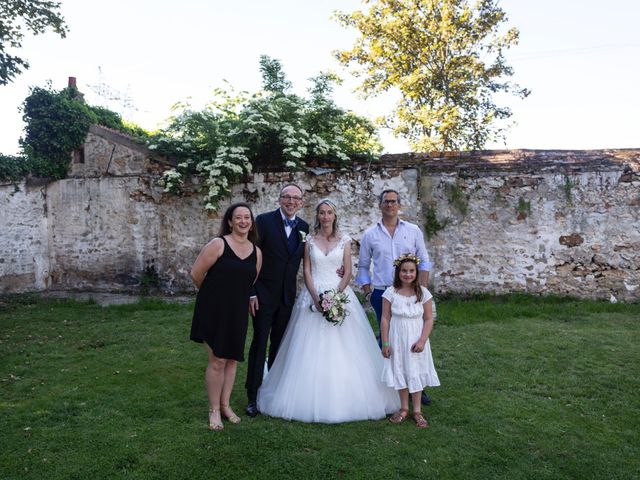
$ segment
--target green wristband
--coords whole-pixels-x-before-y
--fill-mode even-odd
[[[389,347],[390,345],[390,343],[388,342],[382,342],[382,347]]]

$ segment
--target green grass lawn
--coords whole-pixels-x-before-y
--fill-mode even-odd
[[[82,479],[105,478],[220,479],[411,478],[432,479],[640,479],[640,306],[521,296],[442,300],[438,305],[439,318],[431,338],[432,350],[442,386],[430,391],[434,404],[424,409],[432,427],[421,431],[410,422],[394,426],[383,420],[334,425],[306,424],[258,416],[214,433],[206,430],[207,402],[202,380],[206,359],[203,347],[188,340],[192,306],[149,301],[134,305],[103,307],[94,304],[15,297],[0,301],[0,479]],[[231,406],[243,413],[245,364],[240,366]]]

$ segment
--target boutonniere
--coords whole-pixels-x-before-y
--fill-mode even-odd
[[[301,231],[299,232],[300,236],[300,239],[302,243],[305,243],[306,241],[307,233],[303,231]]]

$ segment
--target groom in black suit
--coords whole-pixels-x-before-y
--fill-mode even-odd
[[[258,412],[256,401],[258,390],[262,383],[267,344],[270,335],[270,344],[268,358],[269,369],[275,358],[291,314],[296,295],[296,278],[304,250],[304,238],[309,232],[309,225],[295,215],[303,205],[303,191],[296,185],[290,184],[281,189],[279,200],[280,208],[272,212],[264,213],[256,217],[256,225],[259,237],[258,245],[262,251],[263,264],[255,285],[255,293],[250,300],[250,309],[253,319],[253,336],[248,358],[246,387],[248,399],[246,413],[253,418]]]

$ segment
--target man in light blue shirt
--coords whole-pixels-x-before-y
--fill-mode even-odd
[[[420,260],[418,277],[420,284],[426,287],[429,279],[429,271],[432,266],[425,244],[423,234],[418,226],[400,219],[399,212],[401,204],[399,195],[397,191],[389,189],[382,192],[379,199],[379,205],[382,215],[382,219],[364,232],[361,242],[356,283],[361,285],[366,299],[369,300],[376,314],[379,330],[380,326],[382,310],[382,295],[387,288],[393,284],[394,274],[394,260],[403,254],[408,253],[416,255]],[[426,404],[431,402],[424,392],[422,402]],[[373,261],[373,277],[369,273]]]

